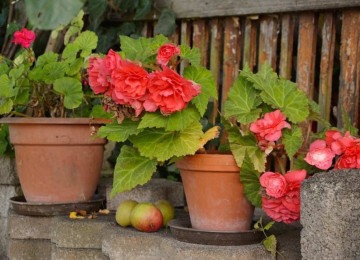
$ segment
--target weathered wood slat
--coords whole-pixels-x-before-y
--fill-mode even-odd
[[[360,45],[359,41],[360,37],[360,31],[359,27],[360,21],[360,10],[348,10],[343,12],[343,19],[341,37],[341,44],[340,55],[341,61],[339,97],[337,110],[338,126],[342,127],[342,109],[344,109],[346,114],[348,115],[354,124],[358,124],[359,112],[359,88],[360,82],[359,68],[360,64],[359,57]]]
[[[280,56],[279,71],[280,76],[287,79],[291,79],[291,75],[293,58],[292,58],[294,39],[294,22],[293,15],[292,15],[287,14],[282,16],[281,21],[281,43]]]
[[[254,18],[248,17],[245,20],[244,42],[243,53],[243,65],[248,64],[251,69],[253,69],[256,63],[256,58],[257,38],[257,28],[255,23]]]
[[[208,29],[206,25],[206,20],[204,19],[198,19],[193,21],[193,32],[192,36],[193,40],[193,46],[198,48],[200,49],[201,59],[201,65],[206,66],[207,66],[208,54],[208,38],[209,34]]]
[[[217,18],[213,18],[210,22],[210,69],[212,73],[217,84],[218,94],[220,87],[220,80],[221,82],[220,76],[222,57],[223,52],[222,51],[223,30],[221,21]],[[219,102],[215,99],[213,102],[213,108],[211,113],[212,114],[208,116],[211,123],[215,124],[218,113],[218,106]]]
[[[191,44],[191,23],[188,21],[182,21],[181,23],[181,27],[180,44],[186,45],[190,46]],[[184,69],[188,64],[186,61],[182,61],[182,62],[180,65],[180,73],[182,73]]]
[[[153,0],[158,9],[166,8],[171,8],[179,19],[186,18],[216,17],[219,16],[234,16],[241,15],[262,14],[290,12],[306,11],[323,10],[330,9],[352,7],[360,7],[360,0],[276,0],[224,0],[220,1],[216,0]],[[159,12],[154,12],[145,19],[158,19],[159,15]],[[111,20],[120,20],[125,18],[118,15],[112,15]]]
[[[258,62],[259,66],[265,62],[269,63],[274,70],[276,68],[277,54],[277,50],[278,28],[278,16],[265,16],[260,19],[260,24],[259,47],[259,55]]]
[[[335,19],[334,15],[331,11],[330,13],[325,13],[323,17],[322,40],[321,54],[320,71],[319,93],[319,97],[320,113],[323,119],[330,121],[332,88],[333,72],[334,60],[335,38],[336,31],[335,28]],[[322,127],[321,125],[318,127],[319,131]]]
[[[238,17],[229,17],[225,19],[224,38],[224,43],[223,66],[223,71],[222,96],[221,94],[222,100],[221,104],[223,105],[225,103],[223,102],[227,97],[227,93],[235,78],[239,74],[240,52],[241,48],[240,43],[240,22]]]
[[[314,13],[304,13],[299,16],[299,33],[298,42],[297,65],[297,71],[296,80],[299,88],[305,92],[309,97],[313,98],[314,82],[314,71],[316,52],[316,19]]]

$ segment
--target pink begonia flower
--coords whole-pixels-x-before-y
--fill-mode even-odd
[[[157,64],[163,65],[164,67],[168,63],[170,59],[176,55],[179,55],[181,52],[180,48],[177,46],[173,44],[163,44],[158,50],[158,52],[156,60]]]
[[[335,154],[331,149],[326,146],[326,142],[323,140],[317,140],[310,144],[309,152],[306,155],[305,159],[304,160],[311,165],[313,165],[320,169],[324,170],[328,170],[332,165],[332,162],[335,156]]]
[[[337,161],[334,168],[337,169],[348,169],[353,168],[360,169],[360,143],[356,141],[354,141],[352,145],[346,148],[343,154]]]
[[[300,207],[299,198],[300,190],[298,193],[293,191],[288,195],[286,195],[280,198],[265,197],[264,195],[262,198],[262,208],[269,217],[275,221],[279,222],[283,222],[287,224],[291,224],[291,223],[300,219]]]
[[[260,176],[260,182],[261,186],[265,188],[267,195],[271,196],[272,197],[279,198],[283,196],[287,191],[287,182],[284,176],[278,173],[270,172],[266,172]]]
[[[277,141],[282,135],[281,129],[285,128],[289,128],[290,129],[291,127],[289,123],[285,121],[286,117],[282,114],[280,110],[276,110],[272,112],[270,112],[265,114],[263,119],[259,119],[255,122],[250,125],[250,131],[251,131],[257,135],[262,139],[272,142]]]
[[[13,36],[13,41],[11,41],[15,44],[19,44],[20,45],[24,48],[29,48],[34,40],[35,40],[36,36],[34,32],[25,28],[24,28],[19,31],[16,31]]]
[[[347,147],[351,146],[353,142],[355,139],[354,137],[350,135],[349,131],[348,131],[342,136],[340,132],[336,130],[328,130],[325,134],[325,140],[328,147],[337,155],[341,155]]]
[[[284,176],[288,184],[288,190],[290,191],[301,188],[300,187],[302,182],[306,179],[307,175],[307,174],[306,170],[291,170],[293,171],[288,171]]]

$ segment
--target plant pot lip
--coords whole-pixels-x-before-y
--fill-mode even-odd
[[[97,124],[102,124],[109,123],[112,121],[108,119],[96,118],[62,118],[40,117],[7,117],[9,118],[4,118],[0,119],[0,123],[11,124],[54,124],[65,125],[70,124],[68,125],[75,124],[86,124],[90,125]]]

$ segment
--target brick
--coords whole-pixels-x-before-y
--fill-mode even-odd
[[[21,195],[22,193],[20,186],[4,185],[0,185],[0,217],[7,217],[10,205],[10,198],[12,197]]]
[[[8,255],[9,259],[14,260],[46,260],[51,259],[51,244],[50,240],[26,240],[14,239],[10,239],[9,242]]]
[[[176,207],[184,206],[185,202],[182,183],[159,178],[154,178],[149,182],[145,185],[134,188],[133,190],[117,194],[114,198],[110,198],[110,193],[112,189],[112,184],[107,189],[107,208],[111,210],[116,210],[118,205],[123,201],[129,199],[133,199],[139,202],[154,202],[161,199],[167,199]]]
[[[12,185],[16,185],[20,183],[19,182],[18,176],[16,171],[15,160],[15,159],[8,157],[4,156],[0,156],[0,184]]]
[[[98,217],[94,219],[71,219],[67,216],[57,217],[54,221],[52,226],[51,235],[51,241],[56,244],[57,247],[70,248],[84,248],[101,249],[102,245],[102,236],[107,234],[102,230],[107,226],[115,222],[115,217],[113,213],[108,215],[98,215]]]
[[[50,239],[50,231],[53,224],[53,217],[49,217],[27,216],[18,214],[12,211],[10,211],[8,218],[8,222],[9,234],[10,238],[19,239]]]
[[[51,259],[62,260],[69,260],[74,259],[72,260],[81,259],[102,260],[103,260],[107,259],[106,258],[100,249],[73,249],[56,247],[55,245],[52,245],[52,254]]]

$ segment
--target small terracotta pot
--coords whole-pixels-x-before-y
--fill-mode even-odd
[[[38,203],[71,203],[82,202],[91,200],[97,187],[101,172],[105,140],[91,136],[92,131],[100,126],[101,122],[91,122],[90,119],[82,118],[8,118],[0,121],[9,125],[10,139],[15,149],[15,155],[17,171],[22,189],[27,202]]]
[[[240,172],[232,155],[222,154],[199,154],[192,156],[188,156],[176,163],[177,168],[180,170],[189,211],[191,223],[193,228],[209,231],[240,231],[249,230],[251,227],[254,208],[245,196],[239,174]]]

